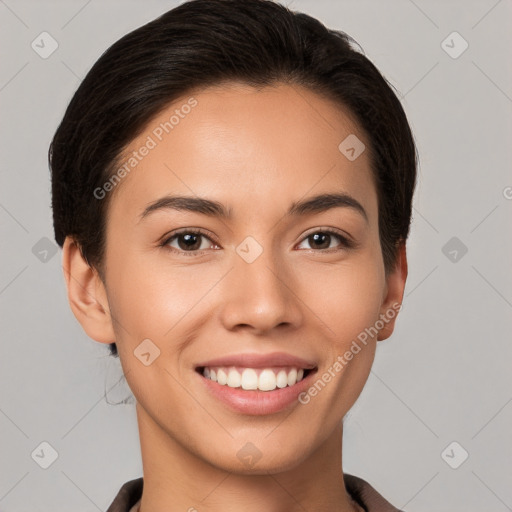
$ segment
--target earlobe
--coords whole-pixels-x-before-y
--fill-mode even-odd
[[[378,342],[389,338],[393,332],[396,320],[402,303],[408,271],[405,241],[399,246],[397,263],[393,271],[386,277],[386,286],[387,292],[382,305],[380,315],[381,320],[384,325],[380,330],[377,338]]]
[[[84,259],[76,242],[69,235],[64,241],[62,264],[66,283],[68,300],[73,313],[89,337],[101,343],[111,343],[116,341],[111,318],[105,287],[98,274]]]

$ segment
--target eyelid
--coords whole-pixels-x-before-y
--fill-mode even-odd
[[[325,226],[315,227],[308,231],[302,236],[301,241],[315,233],[322,232],[320,233],[335,234],[346,240],[346,241],[355,245],[356,241],[350,234],[345,231],[338,228],[331,227]]]
[[[181,255],[188,257],[198,257],[206,253],[207,250],[184,251],[175,248],[168,245],[171,241],[181,234],[194,234],[199,235],[209,240],[214,245],[221,246],[216,240],[215,236],[202,228],[195,228],[183,228],[167,233],[161,238],[157,245],[161,248],[174,254]]]
[[[304,234],[301,238],[299,244],[303,243],[308,237],[316,233],[322,233],[332,235],[339,237],[341,244],[343,248],[339,249],[335,248],[318,250],[310,249],[311,251],[321,253],[327,253],[336,251],[341,250],[346,250],[353,249],[357,248],[359,244],[356,241],[350,234],[338,228],[330,227],[324,226],[326,227],[317,227],[313,228]]]
[[[166,245],[173,238],[181,234],[196,234],[201,235],[218,245],[220,245],[215,235],[207,230],[202,228],[188,227],[186,228],[181,228],[167,233],[162,236],[159,240],[159,245]]]

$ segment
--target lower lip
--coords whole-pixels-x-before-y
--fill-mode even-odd
[[[277,388],[273,391],[245,390],[241,388],[232,388],[226,385],[221,385],[205,377],[198,373],[198,375],[210,393],[233,410],[237,412],[249,415],[266,415],[279,412],[289,407],[293,404],[299,404],[298,395],[309,387],[311,378],[317,372],[311,372],[304,378],[292,386],[288,386],[284,388]]]

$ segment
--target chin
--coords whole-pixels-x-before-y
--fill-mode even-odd
[[[225,452],[216,454],[212,457],[205,458],[210,464],[222,470],[236,474],[243,475],[261,475],[276,474],[292,470],[300,465],[307,457],[309,453],[304,450],[304,446],[297,443],[287,447],[284,451],[282,444],[276,447],[273,443],[263,442],[253,444],[250,442],[245,443],[241,448],[235,448],[235,457],[233,457],[233,451]],[[260,448],[256,448],[257,444]]]

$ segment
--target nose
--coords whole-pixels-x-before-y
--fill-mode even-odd
[[[235,330],[243,328],[250,330],[255,334],[265,334],[278,326],[281,330],[284,326],[297,328],[300,324],[303,316],[300,297],[297,296],[295,279],[291,268],[287,267],[285,262],[276,258],[270,249],[265,249],[255,260],[250,263],[236,253],[234,257],[234,267],[223,282],[223,306],[221,312],[221,320],[225,328],[229,330]]]

